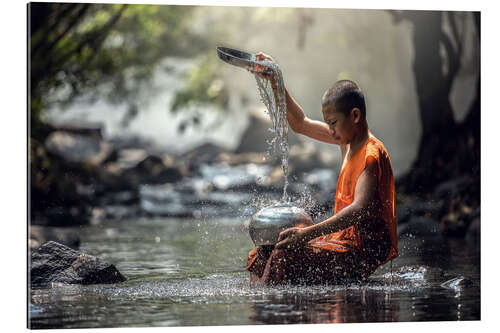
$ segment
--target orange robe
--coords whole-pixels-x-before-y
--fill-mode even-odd
[[[366,278],[379,266],[398,256],[397,241],[397,229],[394,180],[390,158],[383,144],[374,137],[369,137],[362,147],[355,152],[346,162],[342,169],[338,179],[335,200],[335,214],[353,202],[356,183],[359,177],[368,164],[376,166],[378,181],[377,194],[383,207],[381,216],[374,216],[374,220],[381,223],[362,223],[309,241],[305,248],[293,250],[280,250],[269,248],[257,248],[249,253],[247,268],[253,275],[264,283],[271,284],[292,282],[298,279],[306,283],[314,281],[323,282],[336,282],[343,278]],[[300,265],[294,264],[298,261]]]

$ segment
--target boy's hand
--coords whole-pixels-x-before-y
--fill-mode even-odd
[[[305,231],[305,228],[293,227],[280,232],[278,239],[278,243],[274,246],[277,248],[282,248],[287,249],[300,247],[304,246],[309,240]]]
[[[256,57],[259,61],[268,60],[271,62],[274,62],[273,58],[270,56],[262,52],[259,52],[255,54]]]
[[[257,74],[260,78],[270,80],[272,84],[273,82],[274,84],[274,76],[271,70],[265,66],[256,64],[251,70],[250,68],[251,71]],[[274,62],[273,58],[270,56],[261,52],[259,52],[255,54],[256,59],[260,61],[267,60],[271,62]]]

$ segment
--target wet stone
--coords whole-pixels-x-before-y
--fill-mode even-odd
[[[81,284],[85,285],[92,284],[103,284],[123,282],[127,279],[110,263],[104,262],[97,257],[82,253],[57,242],[51,241],[41,246],[38,250],[33,253],[31,257],[30,274],[31,286],[47,286],[57,284]]]
[[[444,288],[457,290],[472,286],[473,284],[471,280],[463,276],[459,276],[442,283],[440,286]]]

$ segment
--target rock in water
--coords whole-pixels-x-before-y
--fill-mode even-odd
[[[441,284],[441,287],[449,289],[459,290],[465,287],[473,286],[471,285],[473,284],[471,280],[463,276],[459,276],[445,282]]]
[[[49,241],[43,245],[31,255],[31,264],[30,277],[32,286],[45,286],[52,283],[73,284],[95,284],[123,282],[127,279],[111,264],[102,261],[96,257],[76,251],[66,246],[53,241]]]
[[[62,158],[66,161],[76,163],[87,163],[98,166],[103,164],[106,161],[115,159],[117,154],[114,148],[110,143],[95,137],[89,137],[84,135],[68,133],[61,131],[55,131],[48,136],[45,143],[47,151]]]

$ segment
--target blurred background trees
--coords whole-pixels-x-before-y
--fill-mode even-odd
[[[250,112],[261,107],[253,77],[249,73],[221,62],[216,56],[215,47],[221,45],[252,52],[263,51],[273,56],[280,65],[288,88],[310,117],[321,120],[320,101],[322,93],[338,79],[351,79],[359,83],[367,97],[369,122],[372,130],[389,149],[398,181],[398,193],[431,193],[438,183],[465,175],[472,175],[478,185],[480,162],[480,77],[479,73],[480,17],[478,12],[402,11],[252,7],[239,7],[62,3],[31,3],[28,7],[29,36],[30,122],[30,154],[32,202],[42,208],[48,202],[70,206],[82,201],[75,187],[75,178],[96,177],[92,167],[71,169],[46,151],[46,139],[56,128],[47,116],[56,107],[70,113],[76,101],[85,98],[84,108],[90,111],[95,108],[94,102],[105,101],[107,106],[96,111],[102,115],[120,114],[123,131],[152,108],[161,109],[153,120],[136,126],[144,128],[142,133],[157,131],[167,147],[184,144],[194,137],[202,137],[203,132],[220,132],[218,144],[231,150],[227,142],[241,140]],[[479,205],[479,185],[468,194],[473,206]],[[309,141],[316,149],[331,152],[332,146]],[[149,109],[145,104],[163,95],[170,95]],[[159,76],[172,78],[166,83],[154,83]],[[180,82],[173,84],[175,73],[181,73]]]
[[[133,116],[137,111],[136,99],[141,89],[146,89],[154,71],[160,61],[169,56],[182,56],[191,57],[207,49],[208,45],[202,37],[189,32],[194,6],[162,6],[140,5],[64,3],[30,3],[29,8],[30,50],[30,78],[31,136],[42,139],[47,133],[46,124],[42,120],[41,114],[48,106],[49,96],[59,90],[59,97],[57,102],[69,105],[75,98],[84,94],[90,94],[93,99],[104,98],[112,102],[129,104],[129,116]],[[107,84],[108,89],[100,89]]]

